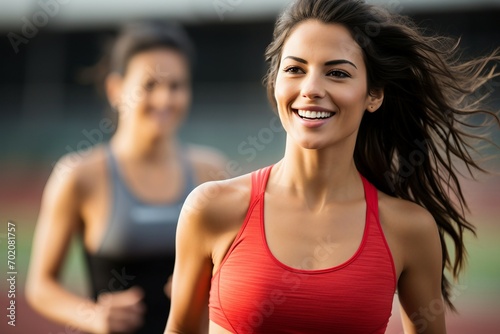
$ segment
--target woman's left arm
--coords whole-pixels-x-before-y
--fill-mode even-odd
[[[421,209],[415,214],[407,215],[408,219],[413,220],[408,224],[402,240],[404,245],[403,258],[403,269],[398,281],[398,295],[401,307],[402,320],[405,334],[441,334],[446,333],[445,318],[445,307],[442,296],[441,289],[442,267],[442,254],[441,243],[437,226],[435,221],[431,214]]]

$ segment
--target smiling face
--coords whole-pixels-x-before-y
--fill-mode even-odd
[[[367,83],[367,74],[362,50],[345,27],[337,24],[325,24],[315,20],[307,20],[298,24],[291,32],[283,47],[274,92],[280,118],[287,133],[299,146],[310,149],[321,149],[347,140],[354,145],[360,123],[365,110],[373,112],[382,104],[383,93],[369,95]]]
[[[118,105],[119,117],[119,126],[139,129],[143,132],[154,136],[173,135],[179,127],[186,115],[190,104],[191,95],[189,65],[187,59],[180,53],[174,50],[166,48],[158,48],[141,52],[135,55],[130,59],[124,77],[116,75],[110,84],[111,99]]]

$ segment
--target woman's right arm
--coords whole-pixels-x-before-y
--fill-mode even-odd
[[[217,182],[207,182],[196,188],[188,197],[183,206],[179,220],[176,235],[176,257],[172,285],[171,307],[165,333],[199,333],[205,318],[213,266],[212,261],[212,245],[214,238],[213,231],[209,228],[213,213],[211,201],[207,194],[211,194],[217,187]]]
[[[62,174],[64,166],[68,166],[69,156],[60,160],[51,175],[44,190],[41,206],[35,230],[26,286],[26,298],[30,305],[41,314],[52,320],[79,330],[94,333],[109,333],[109,326],[107,319],[111,305],[119,305],[120,313],[128,316],[124,320],[119,315],[115,318],[120,327],[140,322],[140,317],[130,317],[130,308],[138,308],[138,302],[142,297],[139,291],[131,291],[129,295],[107,296],[102,303],[96,303],[91,300],[77,295],[66,290],[58,280],[61,267],[67,253],[69,244],[74,233],[81,229],[80,206],[83,194],[80,180],[81,166],[75,166]],[[140,310],[134,313],[140,314]]]
[[[167,334],[180,333],[186,334],[207,332],[207,309],[210,286],[213,270],[222,260],[240,228],[247,210],[250,193],[250,176],[243,176],[234,179],[219,181],[206,182],[199,186],[189,195],[184,204],[179,220],[176,237],[176,258],[173,276],[171,308],[165,332]]]

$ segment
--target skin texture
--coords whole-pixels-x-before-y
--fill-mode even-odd
[[[290,34],[283,48],[279,70],[276,80],[275,96],[281,121],[287,133],[286,147],[283,159],[274,165],[265,192],[264,216],[266,239],[272,254],[284,264],[298,268],[314,270],[332,267],[343,263],[355,253],[362,239],[366,208],[362,182],[355,167],[353,156],[356,138],[362,116],[366,112],[376,112],[384,100],[383,91],[368,91],[367,76],[362,51],[344,26],[309,20],[297,25]],[[196,333],[208,297],[211,276],[216,272],[242,224],[248,208],[251,188],[250,174],[232,179],[202,184],[189,195],[181,214],[177,234],[176,266],[173,274],[172,306],[165,333]],[[379,192],[380,221],[394,259],[399,299],[402,305],[405,333],[445,333],[443,306],[440,289],[441,271],[441,247],[437,227],[432,215],[420,206]],[[313,258],[315,240],[325,234],[334,236],[331,246],[338,250],[327,257],[308,262],[308,268],[302,268],[302,258]],[[334,117],[312,124],[298,117],[296,109],[318,110],[336,112]],[[229,333],[225,329],[210,321],[210,333]],[[350,61],[332,64],[332,60],[346,60]]]
[[[101,294],[96,302],[67,291],[57,279],[72,236],[77,233],[82,233],[85,248],[91,253],[96,252],[104,236],[111,198],[108,171],[104,147],[98,145],[83,157],[76,152],[65,156],[57,164],[45,187],[35,233],[26,289],[27,298],[32,307],[50,319],[92,333],[130,333],[141,324],[145,309],[142,301],[143,293],[137,286],[124,291]],[[111,140],[111,145],[127,185],[140,200],[150,203],[175,202],[184,190],[184,175],[175,136],[187,113],[191,99],[190,76],[187,60],[177,51],[164,48],[157,48],[141,52],[131,57],[125,75],[110,74],[107,80],[107,92],[110,103],[118,108],[119,122],[117,130]],[[218,171],[224,169],[225,157],[213,148],[189,145],[185,153],[194,168],[197,183],[213,180]]]

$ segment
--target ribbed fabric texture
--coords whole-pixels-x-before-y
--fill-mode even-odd
[[[289,267],[279,261],[271,254],[265,239],[263,216],[264,195],[267,182],[272,165],[252,173],[252,193],[249,209],[244,222],[237,236],[212,280],[209,309],[210,319],[217,324],[234,333],[242,334],[251,333],[330,333],[353,334],[384,333],[391,315],[392,303],[396,285],[395,269],[392,257],[381,228],[378,216],[378,202],[376,189],[362,176],[367,206],[365,228],[361,244],[355,254],[347,261],[335,267],[321,270],[302,270]]]

